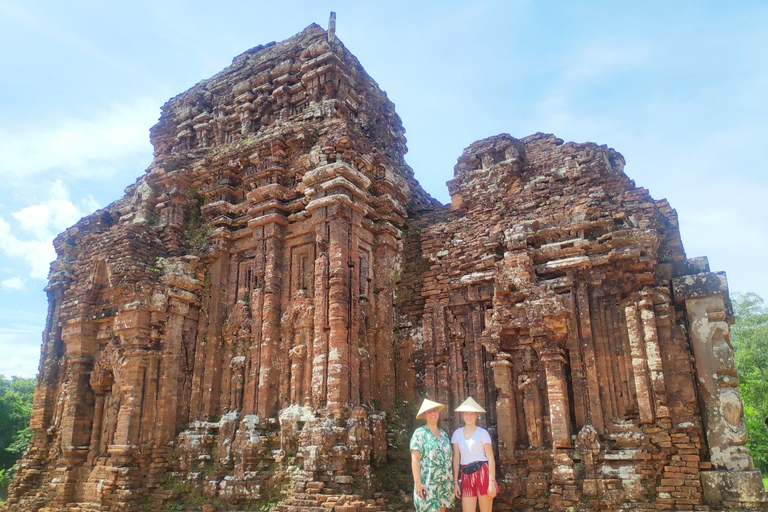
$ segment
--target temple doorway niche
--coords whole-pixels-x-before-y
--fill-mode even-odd
[[[110,355],[115,349],[109,350],[105,349],[100,355],[90,376],[90,386],[94,394],[94,410],[87,462],[93,466],[102,465],[106,462],[108,455],[108,447],[112,441],[116,427],[117,413],[120,407],[119,392],[120,387],[116,382]]]
[[[245,385],[245,369],[248,350],[252,343],[250,306],[245,300],[241,299],[236,304],[222,327],[222,336],[226,350],[224,359],[225,363],[222,374],[222,394],[221,413],[225,414],[229,412],[242,410]],[[246,280],[250,282],[250,274]]]
[[[95,264],[91,273],[88,289],[85,300],[89,307],[92,313],[91,318],[95,319],[115,315],[117,310],[112,306],[113,294],[113,290],[110,277],[110,272],[107,263],[103,260],[99,260]]]
[[[490,300],[492,289],[487,290],[481,285],[467,288],[462,294],[453,294],[452,298],[456,303],[446,308],[445,317],[449,339],[447,359],[448,372],[453,377],[451,404],[445,404],[454,409],[470,395],[487,410],[487,414],[481,417],[481,422],[495,435],[497,426],[496,403],[496,390],[491,369],[492,355],[482,342],[489,311],[493,308]],[[453,413],[452,418],[452,429],[461,426],[460,415]]]
[[[610,295],[601,295],[593,291],[589,295],[589,320],[592,336],[592,348],[594,352],[596,377],[602,411],[606,429],[611,430],[613,425],[629,420],[634,422],[638,420],[638,406],[635,388],[632,384],[635,380],[625,312],[616,296]]]
[[[518,428],[518,447],[524,449],[542,449],[549,438],[546,434],[544,416],[546,397],[546,388],[540,366],[538,352],[530,345],[523,345],[517,352],[519,357],[515,365],[516,369],[516,390],[519,396],[518,425],[523,428]]]
[[[91,327],[94,338],[95,351],[92,357],[93,364],[90,372],[85,377],[92,400],[89,404],[89,428],[84,445],[87,449],[87,465],[97,466],[106,464],[108,457],[108,447],[112,443],[117,426],[117,415],[120,405],[120,386],[114,371],[120,356],[119,340],[114,336],[113,325],[117,311],[109,266],[105,260],[99,260],[94,263],[90,276],[89,288],[86,294],[88,316],[92,321]]]
[[[292,294],[291,302],[281,318],[281,324],[282,352],[288,354],[280,385],[280,400],[281,408],[293,405],[312,406],[312,372],[315,306],[307,288],[296,288]]]

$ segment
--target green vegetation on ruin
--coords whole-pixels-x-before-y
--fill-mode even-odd
[[[35,380],[18,377],[8,379],[0,374],[0,503],[5,499],[9,483],[15,471],[15,465],[17,461],[26,450],[32,436],[32,432],[29,426],[35,384]]]
[[[732,328],[731,336],[740,383],[740,389],[744,410],[744,419],[748,433],[748,446],[755,465],[764,475],[768,475],[768,405],[768,309],[763,298],[753,293],[733,294],[734,313],[736,321]]]

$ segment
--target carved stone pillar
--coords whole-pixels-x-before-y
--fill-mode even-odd
[[[372,300],[375,319],[372,323],[376,327],[369,352],[371,356],[371,380],[370,387],[373,400],[378,404],[380,409],[394,415],[396,395],[393,391],[395,387],[395,361],[393,337],[395,315],[393,314],[394,304],[393,296],[395,272],[399,265],[398,258],[400,230],[389,222],[382,222],[376,235],[378,240],[375,249],[376,265],[370,265],[374,272]]]
[[[89,462],[94,458],[99,455],[99,448],[101,439],[101,435],[104,405],[106,396],[104,390],[100,389],[95,392],[94,418],[91,438],[89,446],[89,453],[88,458]]]
[[[646,353],[646,359],[649,371],[651,386],[656,414],[660,418],[668,418],[670,414],[667,404],[667,397],[666,384],[664,376],[656,317],[653,300],[648,299],[644,299],[639,302],[640,310],[640,316],[643,328]]]
[[[327,382],[328,388],[328,406],[332,408],[341,408],[350,402],[350,320],[350,280],[349,255],[350,223],[348,219],[349,212],[339,197],[333,199],[340,199],[338,203],[329,208],[329,264],[328,318],[329,336]]]
[[[634,384],[637,400],[640,423],[649,423],[653,422],[654,418],[649,382],[648,369],[646,363],[646,356],[642,329],[638,317],[637,308],[635,304],[625,307],[625,315],[628,335],[631,352],[631,357],[634,380]]]
[[[581,282],[576,282],[576,303],[578,308],[579,318],[578,323],[579,327],[583,362],[586,376],[588,398],[587,419],[599,434],[603,433],[605,427],[604,423],[602,401],[600,390],[600,382],[597,371],[598,365],[594,342],[590,309],[589,291],[587,285]]]
[[[193,396],[199,394],[201,402],[193,411],[198,412],[203,419],[210,419],[218,414],[221,395],[221,379],[223,360],[221,337],[221,331],[224,313],[227,281],[227,277],[229,270],[230,254],[229,249],[230,241],[229,231],[223,227],[211,234],[210,238],[213,242],[213,252],[209,265],[210,294],[208,304],[208,320],[203,343],[197,347],[200,354],[196,354],[195,376],[198,384],[194,386]]]
[[[524,413],[525,419],[525,424],[529,447],[537,449],[543,447],[545,434],[544,429],[541,394],[539,387],[539,380],[536,372],[522,373],[518,375],[516,389],[520,396],[520,403]]]
[[[553,448],[569,448],[571,444],[571,431],[567,384],[566,380],[565,369],[567,362],[561,350],[551,348],[543,350],[540,359],[544,364],[547,384],[547,395],[549,404],[550,422],[552,434]]]
[[[185,321],[192,314],[192,305],[200,299],[196,294],[199,290],[200,284],[194,276],[194,271],[197,265],[197,258],[186,257],[186,272],[169,273],[163,276],[163,281],[171,287],[168,297],[168,318],[166,322],[162,347],[163,355],[161,359],[160,394],[158,398],[158,409],[160,413],[157,419],[156,442],[157,446],[166,446],[175,438],[177,421],[186,421],[179,418],[179,401],[182,393],[180,377],[184,365],[182,352],[184,344],[183,338]]]
[[[101,451],[104,411],[107,395],[111,389],[113,382],[113,376],[111,372],[106,372],[100,369],[94,368],[90,377],[90,384],[95,396],[95,401],[93,419],[93,423],[89,447],[88,458],[89,463],[99,456],[103,455]]]
[[[597,496],[600,491],[600,483],[597,462],[600,450],[599,436],[596,430],[590,424],[586,424],[580,431],[577,436],[576,445],[576,452],[579,453],[584,464],[585,477],[583,481],[582,491],[585,496]]]
[[[318,252],[316,263],[315,312],[316,316],[315,337],[315,367],[313,371],[313,390],[316,382],[320,388],[314,392],[319,394],[325,388],[327,398],[326,405],[335,410],[359,403],[359,389],[352,387],[350,375],[359,373],[358,335],[354,327],[357,315],[356,304],[353,304],[353,285],[359,282],[357,263],[358,237],[362,217],[369,213],[367,188],[372,184],[367,177],[346,163],[334,163],[319,167],[305,174],[303,181],[308,187],[305,193],[310,200],[306,208],[311,214],[315,227]],[[327,274],[327,287],[319,282],[321,274]],[[317,375],[324,363],[325,377]],[[316,334],[322,329],[327,329],[327,336]]]
[[[316,238],[318,253],[315,263],[315,288],[314,327],[311,387],[312,405],[319,408],[326,404],[327,396],[328,334],[329,334],[327,298],[328,290],[329,263],[327,251],[327,238],[321,224],[316,224]]]
[[[289,224],[284,214],[284,208],[275,199],[254,207],[249,213],[264,213],[259,217],[252,219],[248,224],[257,241],[257,257],[262,259],[257,262],[256,271],[257,278],[262,286],[261,295],[260,371],[258,380],[257,407],[256,411],[261,418],[276,417],[278,409],[278,392],[281,364],[287,354],[279,354],[282,278],[282,255],[284,228]]]
[[[148,355],[151,351],[150,328],[150,311],[143,308],[120,310],[116,318],[113,330],[119,337],[123,352],[121,368],[117,373],[121,379],[120,387],[122,396],[113,443],[108,449],[111,455],[124,456],[131,456],[139,442],[140,429],[142,417],[142,400],[144,395],[145,375],[145,369]]]
[[[248,224],[255,241],[256,259],[254,263],[255,281],[251,297],[252,335],[253,340],[249,356],[249,368],[244,391],[244,414],[257,414],[262,418],[276,417],[278,410],[280,372],[287,360],[287,354],[280,354],[281,321],[282,309],[281,299],[283,276],[283,252],[284,231],[289,222],[286,216],[288,210],[282,202],[290,195],[288,190],[278,182],[278,176],[284,172],[281,167],[273,163],[258,176],[269,182],[250,191],[246,197],[252,205],[247,212],[251,219]]]
[[[164,443],[172,440],[175,436],[180,391],[179,386],[179,374],[182,368],[182,341],[184,321],[189,311],[189,302],[181,300],[177,297],[171,297],[169,301],[169,316],[165,329],[165,355],[162,360],[164,369],[161,384],[162,393],[159,403],[159,408],[162,412],[158,422],[158,443]]]
[[[307,290],[299,289],[293,295],[290,305],[284,313],[281,321],[282,335],[282,352],[288,355],[285,367],[291,370],[282,376],[280,393],[282,405],[303,405],[310,406],[312,401],[311,394],[311,369],[313,342],[314,303],[307,295]]]
[[[67,347],[68,361],[68,385],[61,425],[61,441],[63,456],[83,461],[87,455],[93,418],[94,397],[90,385],[90,376],[93,354],[96,348],[95,324],[74,319],[63,326],[62,338]]]
[[[508,358],[512,356],[505,354],[497,354],[496,359],[491,364],[495,386],[497,390],[496,410],[499,451],[499,458],[501,463],[514,461],[515,456],[515,448],[517,440],[517,406],[515,396],[516,388],[513,384],[513,364]]]
[[[689,334],[699,386],[699,397],[713,471],[700,472],[705,501],[715,504],[725,501],[757,502],[764,498],[764,492],[760,471],[753,468],[753,464],[745,445],[747,439],[732,347],[730,343],[730,331],[724,299],[728,293],[725,275],[705,272],[694,275],[681,277],[673,280],[673,288],[676,300],[684,303],[689,325]]]
[[[568,450],[571,446],[571,429],[567,383],[565,374],[567,361],[561,349],[553,347],[549,347],[543,351],[540,359],[544,364],[546,376],[549,407],[550,424],[552,436],[553,458],[553,478],[560,480],[570,480],[574,479],[573,461]]]
[[[85,462],[88,452],[94,412],[94,396],[89,384],[92,365],[92,355],[95,345],[94,327],[88,322],[75,321],[65,324],[61,337],[67,345],[68,354],[67,377],[68,387],[61,422],[61,456],[53,484],[54,492],[53,502],[60,504],[67,503],[73,500],[78,486],[81,482],[81,473],[79,468]]]

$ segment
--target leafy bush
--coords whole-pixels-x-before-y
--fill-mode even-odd
[[[755,465],[765,474],[768,474],[768,400],[768,308],[761,297],[753,293],[735,294],[733,302],[736,321],[732,329],[731,335],[740,382],[740,389],[744,410],[744,418],[748,433],[748,446]]]
[[[18,377],[13,377],[9,380],[0,374],[0,500],[6,496],[7,488],[15,471],[15,463],[23,454],[26,450],[32,437],[32,431],[29,427],[29,423],[35,384],[35,380]]]

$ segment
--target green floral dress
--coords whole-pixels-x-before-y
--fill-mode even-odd
[[[414,494],[414,504],[417,512],[436,511],[443,507],[452,507],[454,500],[454,492],[452,480],[452,447],[447,433],[441,430],[439,440],[425,425],[415,430],[410,441],[410,449],[419,451],[421,455],[421,480],[427,491],[426,499]]]

